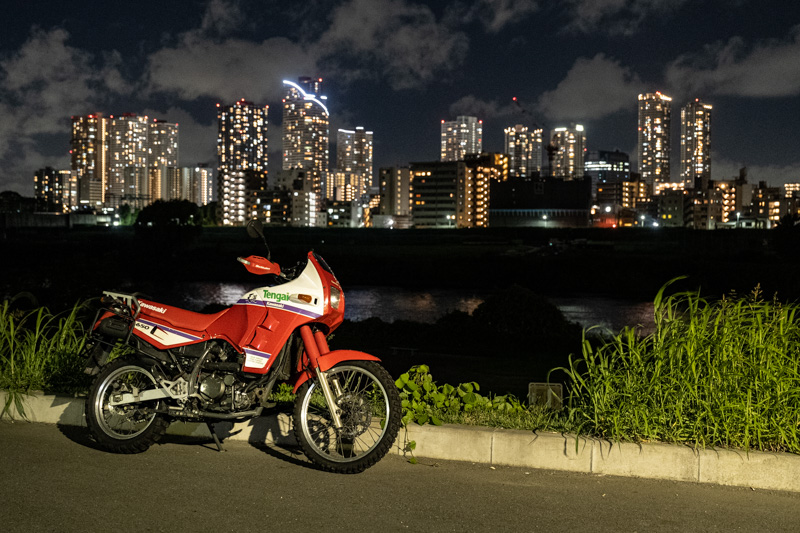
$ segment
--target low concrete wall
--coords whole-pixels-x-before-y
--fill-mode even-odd
[[[800,492],[800,455],[720,449],[694,449],[687,446],[658,443],[619,443],[561,434],[454,425],[434,426],[411,425],[406,430],[402,429],[392,450],[395,454],[404,454],[405,443],[413,440],[416,444],[414,455],[423,458],[461,461],[528,468],[547,469],[586,473],[694,482]],[[290,417],[282,413],[240,423],[222,422],[214,425],[216,434],[223,439],[281,446],[295,446]],[[48,423],[85,426],[84,399],[36,393],[23,398],[23,407],[29,421]],[[205,424],[175,422],[169,427],[168,434],[211,438]],[[14,405],[3,418],[21,418]],[[0,406],[5,405],[6,393],[0,390]]]

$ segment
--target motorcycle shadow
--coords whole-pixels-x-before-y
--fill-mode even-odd
[[[94,441],[87,427],[83,426],[69,425],[61,423],[57,423],[56,426],[63,436],[75,443],[88,448],[99,451],[107,451]]]
[[[248,444],[270,456],[295,465],[313,469],[319,468],[306,458],[293,435],[291,416],[284,412],[279,411],[266,414],[243,423],[222,422],[214,424],[214,430],[223,444],[232,437],[242,440],[246,439]]]

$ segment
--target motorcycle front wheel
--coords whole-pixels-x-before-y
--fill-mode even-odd
[[[164,435],[169,424],[162,415],[154,411],[158,406],[160,400],[153,400],[114,406],[110,404],[113,398],[119,398],[125,394],[137,394],[143,390],[157,387],[156,379],[144,363],[130,359],[119,359],[107,365],[97,377],[91,387],[86,404],[86,417],[87,425],[97,443],[104,448],[115,453],[138,453],[146,450]]]
[[[358,473],[373,465],[386,454],[395,441],[401,422],[401,409],[398,391],[391,377],[383,367],[373,361],[346,361],[336,365],[327,372],[336,408],[339,412],[342,428],[336,428],[331,416],[329,407],[316,380],[305,382],[298,390],[294,406],[293,421],[295,437],[308,458],[324,470],[340,473]]]

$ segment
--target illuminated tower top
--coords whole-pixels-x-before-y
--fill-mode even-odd
[[[322,79],[301,77],[299,83],[283,80],[285,95],[283,99],[283,120],[282,129],[283,155],[282,168],[286,170],[298,168],[305,169],[312,182],[313,191],[320,195],[322,175],[329,170],[329,127],[330,123],[329,112],[324,102],[328,98],[319,94]]]

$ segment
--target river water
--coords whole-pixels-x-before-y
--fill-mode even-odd
[[[450,311],[460,311],[471,313],[490,293],[473,292],[468,290],[448,289],[414,290],[394,287],[371,286],[367,287],[348,287],[345,291],[345,319],[356,321],[376,317],[387,322],[398,320],[407,320],[431,324]],[[641,325],[647,333],[653,326],[653,302],[630,301],[598,296],[549,297],[568,319],[586,328],[597,326],[617,333],[622,327]],[[190,309],[199,310],[209,303],[233,304],[253,286],[235,283],[181,283],[171,287],[169,298],[165,300]]]

